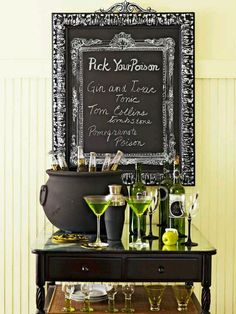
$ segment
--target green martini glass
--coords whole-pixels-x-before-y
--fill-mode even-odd
[[[131,208],[133,210],[137,217],[137,221],[138,227],[137,237],[136,241],[129,244],[130,247],[139,248],[149,247],[149,244],[142,242],[140,228],[140,218],[148,208],[150,205],[152,201],[152,196],[142,195],[137,194],[136,196],[131,196],[126,198],[126,201]]]
[[[106,210],[109,206],[111,201],[111,199],[110,195],[89,195],[83,197],[86,202],[90,208],[97,217],[97,234],[96,241],[92,243],[88,243],[88,246],[96,248],[100,248],[108,246],[109,244],[105,242],[102,242],[100,236],[100,218],[101,216]]]

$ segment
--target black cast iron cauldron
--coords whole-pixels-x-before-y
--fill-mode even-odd
[[[87,233],[96,233],[97,226],[96,217],[84,200],[82,196],[100,194],[105,195],[109,194],[108,185],[115,184],[122,184],[121,177],[121,171],[99,172],[87,172],[81,173],[73,171],[60,171],[46,170],[49,177],[46,185],[42,185],[40,192],[40,203],[43,207],[45,213],[50,222],[55,226],[64,231]],[[101,232],[105,234],[105,228],[104,219],[102,215],[101,220]]]

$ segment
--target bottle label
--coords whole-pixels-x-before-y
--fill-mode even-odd
[[[185,195],[184,194],[178,195],[174,194],[170,194],[169,209],[169,217],[172,218],[181,218],[185,217],[184,204],[185,199]]]

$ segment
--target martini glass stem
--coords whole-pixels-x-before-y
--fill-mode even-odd
[[[138,227],[137,225],[138,228],[136,244],[142,244],[141,236],[140,225],[140,217],[141,216],[137,215],[137,223]]]
[[[96,241],[96,243],[100,243],[101,242],[100,233],[100,216],[97,216],[97,235],[95,243]]]

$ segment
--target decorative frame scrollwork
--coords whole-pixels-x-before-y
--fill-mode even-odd
[[[181,101],[180,120],[180,150],[182,171],[185,185],[195,185],[195,146],[194,123],[194,13],[159,13],[149,8],[144,10],[136,4],[125,1],[114,5],[107,10],[102,9],[94,13],[54,13],[52,16],[53,40],[53,150],[56,151],[62,150],[67,151],[67,117],[68,111],[66,97],[67,97],[66,82],[67,69],[66,68],[66,29],[69,27],[88,27],[86,26],[100,27],[107,26],[112,27],[128,25],[147,26],[155,27],[178,26],[180,31],[181,45],[180,68],[180,97]],[[76,119],[80,109],[80,97],[74,89],[72,92],[72,119]],[[175,140],[174,135],[170,131],[169,144],[169,150],[172,156],[175,149]],[[77,45],[94,46],[94,40],[86,41],[81,40]],[[154,38],[149,38],[146,42],[154,46],[160,43]],[[172,121],[173,110],[168,110],[168,124]],[[73,138],[70,139],[70,145],[76,145],[76,137],[73,133]],[[171,108],[172,100],[167,100],[168,104],[163,102],[163,106]],[[76,153],[72,151],[69,156],[71,160],[76,159]],[[73,59],[76,60],[76,54]]]

